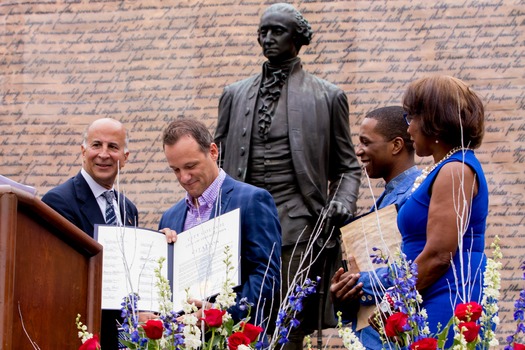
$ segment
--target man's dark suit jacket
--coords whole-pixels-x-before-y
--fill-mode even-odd
[[[288,134],[293,166],[299,188],[307,208],[300,206],[290,209],[289,216],[310,216],[313,225],[324,207],[333,199],[342,203],[351,214],[355,213],[361,175],[361,169],[355,154],[350,135],[348,102],[345,93],[336,86],[303,70],[300,62],[295,64],[284,88],[287,88],[287,108]],[[215,137],[215,142],[220,148],[221,167],[236,180],[245,181],[250,157],[250,151],[253,122],[257,117],[256,109],[262,73],[252,77],[233,83],[225,88],[219,103],[219,114]],[[301,231],[282,226],[284,245],[294,245],[300,237]],[[310,237],[302,237],[303,241]]]
[[[227,175],[221,187],[219,210],[218,214],[214,208],[209,219],[234,210],[240,207],[241,257],[241,284],[235,291],[237,295],[237,302],[243,297],[256,306],[260,303],[256,323],[260,322],[263,303],[265,306],[264,317],[268,317],[271,304],[280,289],[281,230],[276,207],[272,197],[266,190],[234,180]],[[163,214],[158,229],[169,227],[181,234],[187,214],[187,205],[184,198]],[[234,306],[230,311],[234,320],[238,321],[245,316],[245,312]],[[255,316],[255,309],[251,309],[252,323]],[[277,300],[273,307],[279,307]]]
[[[76,176],[68,180],[64,183],[52,189],[43,196],[42,201],[48,205],[67,219],[76,226],[94,238],[94,224],[105,224],[105,218],[88,184],[80,172]],[[121,219],[125,226],[133,226],[138,225],[138,212],[136,206],[128,199],[123,195],[119,193]]]
[[[47,192],[43,197],[42,201],[59,213],[76,226],[94,238],[94,224],[105,224],[105,219],[90,187],[80,172],[76,176],[68,180],[64,183]],[[102,314],[101,331],[101,344],[103,349],[114,350],[118,349],[118,334],[115,320],[121,321],[119,310],[103,310]],[[119,193],[121,219],[125,226],[138,226],[138,211],[135,205],[123,195]]]

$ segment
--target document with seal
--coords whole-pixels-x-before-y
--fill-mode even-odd
[[[157,280],[154,272],[158,265],[159,258],[166,257],[161,272],[163,276],[169,280],[172,288],[173,309],[177,311],[182,310],[182,303],[188,295],[196,299],[205,299],[219,293],[227,277],[236,285],[240,285],[240,210],[236,209],[201,224],[191,229],[178,234],[177,243],[167,244],[165,236],[160,232],[142,228],[96,225],[95,238],[103,247],[102,309],[120,309],[123,298],[135,291],[140,297],[138,310],[159,311]],[[230,255],[230,272],[224,262],[226,246]]]

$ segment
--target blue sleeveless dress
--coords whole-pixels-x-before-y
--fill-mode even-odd
[[[488,213],[488,190],[486,180],[481,165],[475,156],[473,151],[469,150],[465,154],[464,162],[475,172],[478,191],[472,202],[471,216],[467,231],[463,234],[463,253],[455,252],[454,263],[445,274],[432,285],[420,292],[423,299],[423,306],[428,314],[428,323],[431,334],[434,335],[437,331],[438,322],[444,327],[452,316],[455,305],[464,302],[475,301],[481,304],[483,274],[485,270],[486,260],[484,253],[486,220]],[[422,251],[426,242],[426,231],[430,198],[429,191],[442,166],[449,162],[463,162],[463,152],[458,151],[432,171],[402,207],[398,214],[397,222],[402,238],[402,250],[409,260],[414,261]],[[463,256],[463,270],[466,283],[456,282],[453,270],[455,266],[457,276],[461,276],[460,269],[460,255]],[[463,287],[467,292],[467,300],[460,300],[457,296],[456,291],[463,295]],[[447,347],[452,344],[452,331],[450,331],[447,343]]]

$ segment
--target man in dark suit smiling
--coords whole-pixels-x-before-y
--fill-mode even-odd
[[[43,201],[93,238],[95,224],[119,224],[127,226],[135,226],[138,222],[138,212],[136,206],[122,194],[118,194],[114,189],[114,184],[118,171],[124,166],[129,154],[127,143],[128,138],[124,126],[116,120],[108,118],[104,118],[93,121],[86,130],[81,148],[83,164],[82,168],[78,174],[57,187],[51,190],[42,197]],[[109,207],[113,208],[114,216],[106,217],[107,213],[112,211]],[[107,191],[112,198],[107,199]]]
[[[108,118],[104,118],[93,121],[86,130],[81,148],[83,166],[78,174],[64,183],[51,190],[43,196],[41,200],[89,235],[94,237],[94,224],[109,224],[129,226],[138,225],[138,212],[136,206],[123,195],[114,190],[114,183],[119,170],[124,166],[129,155],[128,146],[128,140],[125,128],[119,121]],[[103,310],[102,314],[101,343],[103,349],[117,349],[117,330],[116,319],[120,319],[120,311]]]

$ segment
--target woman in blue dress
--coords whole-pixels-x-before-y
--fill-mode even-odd
[[[484,241],[488,204],[488,188],[482,168],[473,151],[481,145],[484,132],[484,109],[481,100],[464,82],[449,76],[434,76],[418,80],[410,84],[403,98],[403,107],[406,112],[406,120],[416,153],[420,157],[433,156],[434,165],[424,170],[414,185],[414,192],[398,213],[398,226],[402,236],[402,249],[408,259],[416,263],[418,270],[417,288],[423,299],[423,306],[428,314],[428,323],[431,333],[437,333],[439,323],[444,327],[452,316],[456,304],[472,301],[481,302],[483,272],[485,268]],[[452,332],[450,332],[446,347],[452,344]]]

